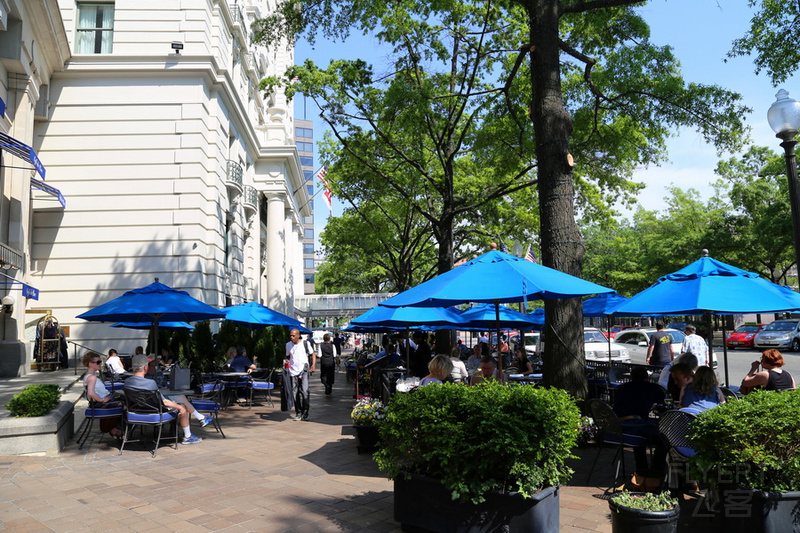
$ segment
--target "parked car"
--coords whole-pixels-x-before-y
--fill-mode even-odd
[[[665,329],[674,329],[680,332],[684,332],[688,323],[684,322],[671,322],[667,324]]]
[[[655,328],[644,328],[640,329],[627,329],[618,333],[615,338],[615,342],[626,347],[633,358],[639,363],[643,364],[646,360],[647,352],[651,335],[657,331]],[[665,329],[664,331],[670,334],[672,341],[673,355],[677,356],[680,352],[685,335],[683,332],[673,329]]]
[[[617,335],[615,342],[625,345],[628,348],[632,358],[635,358],[637,363],[645,364],[650,336],[658,330],[654,328],[637,329],[625,330]],[[662,331],[669,333],[672,338],[673,355],[676,357],[680,354],[683,341],[686,335],[682,331],[666,328]],[[710,352],[711,368],[716,368],[718,364],[713,348]]]
[[[540,334],[539,332],[532,331],[530,332],[525,332],[525,348],[526,354],[530,357],[536,356],[537,352],[537,346],[539,342]]]
[[[609,361],[609,342],[605,335],[597,328],[593,327],[584,327],[584,348],[586,361]],[[611,361],[630,363],[630,356],[627,347],[613,342],[610,343],[611,357]],[[544,349],[544,333],[539,338],[539,342],[537,348],[537,353],[542,354]]]
[[[767,324],[746,324],[739,327],[726,338],[726,344],[728,349],[743,348],[754,348],[754,339],[757,333],[763,329]]]
[[[610,336],[611,339],[614,339],[618,333],[624,330],[629,329],[633,329],[634,327],[635,326],[620,325],[616,325],[611,327],[609,331],[607,332]]]
[[[779,348],[789,349],[793,351],[800,351],[800,319],[788,319],[786,320],[777,320],[767,325],[759,332],[755,336],[753,342],[756,349]]]

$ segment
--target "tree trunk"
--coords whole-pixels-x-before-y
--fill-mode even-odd
[[[535,47],[531,54],[532,100],[532,117],[536,139],[538,168],[538,190],[540,206],[542,260],[544,265],[578,277],[582,275],[583,240],[574,219],[574,191],[572,171],[572,158],[569,152],[569,140],[572,130],[571,118],[564,108],[560,76],[559,24],[558,2],[551,0],[528,0],[526,4],[530,23],[530,41]],[[587,387],[584,368],[583,322],[581,298],[547,301],[545,306],[546,340],[544,358],[545,369],[544,384],[565,389],[580,399],[587,396]]]

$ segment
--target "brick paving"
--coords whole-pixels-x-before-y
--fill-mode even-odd
[[[210,425],[203,430],[193,420],[193,432],[204,439],[202,443],[173,449],[163,443],[155,460],[141,445],[131,444],[118,456],[118,443],[95,430],[82,451],[73,441],[57,456],[0,456],[0,531],[31,532],[124,532],[199,531],[307,533],[332,531],[388,533],[402,531],[393,518],[393,487],[367,454],[358,454],[348,415],[353,403],[353,389],[339,372],[332,397],[325,397],[318,379],[311,379],[311,416],[308,422],[295,422],[276,405],[256,404],[250,409],[235,404],[222,412],[221,422],[227,438],[223,439]],[[604,451],[590,484],[584,483],[595,449],[578,450],[582,459],[573,461],[576,473],[571,484],[560,491],[561,533],[611,532],[610,517],[602,483],[610,483],[612,451]],[[679,532],[696,530],[684,519]],[[76,405],[76,413],[82,410],[83,402]]]

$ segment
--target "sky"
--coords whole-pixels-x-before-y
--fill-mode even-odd
[[[800,100],[800,77],[796,76],[775,88],[764,73],[756,76],[752,58],[742,57],[725,60],[732,41],[746,32],[752,12],[744,0],[654,0],[639,9],[651,27],[651,41],[659,45],[669,44],[680,61],[685,81],[707,84],[716,84],[741,94],[745,105],[753,110],[746,118],[753,143],[781,152],[780,142],[768,125],[766,115],[778,89],[785,88],[790,96]],[[647,184],[638,197],[638,203],[645,209],[659,211],[666,207],[664,199],[670,186],[697,190],[704,198],[712,194],[711,184],[717,179],[714,170],[720,158],[713,147],[706,145],[701,136],[692,130],[680,130],[668,141],[669,163],[638,169],[633,176],[635,180]],[[361,58],[376,64],[381,64],[381,57],[369,39],[359,35],[342,44],[318,41],[314,50],[306,42],[297,42],[294,61],[301,64],[307,57],[324,67],[331,58]],[[315,140],[321,139],[324,126],[313,103],[298,96],[295,103],[296,117],[314,120]],[[322,231],[329,213],[319,193],[315,198],[315,235]],[[333,215],[339,215],[345,207],[334,198]],[[720,157],[726,160],[736,154],[726,153]],[[623,211],[623,216],[629,216],[632,211]]]

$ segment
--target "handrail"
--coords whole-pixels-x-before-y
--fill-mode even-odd
[[[73,355],[73,360],[74,374],[77,375],[78,373],[78,367],[79,363],[78,354],[78,347],[88,351],[93,351],[99,354],[102,353],[99,351],[81,344],[74,341],[67,340],[67,344],[72,344],[74,348]],[[83,368],[82,363],[81,364],[81,368]]]

